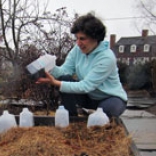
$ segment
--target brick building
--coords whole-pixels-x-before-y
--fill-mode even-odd
[[[128,65],[139,63],[144,63],[151,60],[156,59],[156,35],[150,36],[148,36],[148,30],[143,30],[142,32],[142,36],[130,37],[123,37],[119,39],[120,40],[116,42],[116,37],[115,35],[111,35],[110,40],[110,46],[111,48],[114,52],[118,60],[119,61],[120,61],[127,64]]]

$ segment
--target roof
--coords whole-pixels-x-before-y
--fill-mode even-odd
[[[129,45],[136,44],[137,45],[148,44],[153,45],[151,44],[156,44],[156,35],[152,35],[154,36],[141,37],[143,36],[139,37],[124,37],[120,38],[118,42],[117,41],[116,45]]]

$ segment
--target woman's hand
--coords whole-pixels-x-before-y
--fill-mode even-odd
[[[43,77],[39,78],[36,82],[36,84],[47,83],[49,83],[55,86],[56,86],[60,87],[61,85],[61,81],[56,80],[51,74],[45,71],[46,76],[44,79]]]

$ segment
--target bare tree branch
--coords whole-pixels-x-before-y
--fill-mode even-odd
[[[137,25],[140,27],[147,27],[152,34],[156,34],[156,11],[155,13],[156,7],[156,0],[150,0],[150,2],[149,4],[149,0],[137,0],[136,3],[136,10],[139,14],[144,15],[144,18],[143,18],[136,20]]]

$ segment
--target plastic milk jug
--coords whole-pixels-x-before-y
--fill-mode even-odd
[[[48,72],[49,71],[55,66],[56,62],[56,56],[48,54],[44,54],[46,55],[41,56],[37,59],[28,65],[27,64],[26,68],[29,72],[29,73],[33,75],[34,74],[41,70],[42,69],[43,69]]]
[[[63,105],[61,105],[61,107],[60,105],[56,111],[55,116],[55,127],[63,128],[68,126],[69,124],[69,114],[68,110],[65,109]]]
[[[20,113],[19,126],[22,127],[30,127],[34,126],[34,122],[33,113],[28,110],[28,108],[23,108],[22,112]]]
[[[17,125],[15,118],[16,117],[12,114],[11,114],[6,110],[4,110],[2,115],[0,117],[0,133],[5,132],[8,130],[13,127],[16,127]]]
[[[104,113],[102,108],[97,108],[97,110],[93,113],[88,116],[87,126],[88,128],[92,126],[103,126],[108,123],[109,123],[109,119],[107,115]]]

